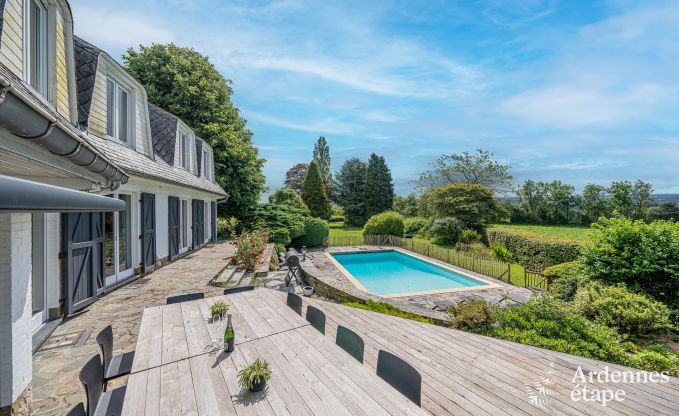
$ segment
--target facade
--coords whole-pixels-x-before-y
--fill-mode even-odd
[[[226,192],[215,182],[213,149],[196,135],[191,128],[175,116],[148,103],[144,88],[105,52],[74,36],[70,5],[64,0],[0,0],[0,175],[124,201],[122,210],[73,212],[56,207],[20,212],[0,211],[0,389],[0,414],[10,409],[19,415],[30,393],[32,353],[36,336],[55,320],[83,309],[113,288],[203,245],[216,238],[216,210],[218,201],[227,197]]]

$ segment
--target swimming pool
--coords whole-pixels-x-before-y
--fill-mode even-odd
[[[422,259],[394,250],[382,251],[342,253],[335,253],[329,254],[339,265],[357,287],[374,294],[386,297],[409,294],[453,291],[486,286],[490,286],[490,283],[482,281]]]

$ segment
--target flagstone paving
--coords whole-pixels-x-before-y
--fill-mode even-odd
[[[78,377],[80,369],[88,359],[100,352],[95,337],[100,330],[109,324],[113,326],[114,338],[114,349],[116,354],[131,351],[135,349],[143,308],[165,304],[167,296],[200,291],[205,292],[208,297],[222,293],[222,289],[207,284],[225,267],[233,255],[234,249],[232,245],[220,243],[210,245],[128,284],[102,297],[85,312],[62,323],[33,358],[33,415],[61,415],[76,403],[86,400]],[[55,340],[76,345],[49,348]],[[127,376],[108,384],[115,387],[126,383]]]

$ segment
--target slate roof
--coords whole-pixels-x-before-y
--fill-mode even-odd
[[[178,117],[166,111],[159,107],[149,103],[149,115],[154,153],[170,165],[174,165],[174,161],[177,131]]]
[[[98,58],[102,51],[89,43],[74,35],[74,47],[77,97],[78,107],[78,124],[83,129],[87,127],[95,81],[97,68]]]

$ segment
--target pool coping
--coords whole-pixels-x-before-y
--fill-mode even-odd
[[[502,286],[494,282],[471,274],[464,269],[442,261],[407,250],[397,247],[391,247],[387,249],[376,248],[348,251],[333,250],[329,248],[323,251],[324,254],[328,259],[344,276],[348,281],[354,285],[356,289],[366,293],[384,298],[398,298],[402,297],[448,293],[488,289],[489,288],[497,288]],[[332,256],[333,253],[344,254],[358,254],[382,252],[387,252],[390,251],[397,251],[401,253],[438,266],[443,268],[463,275],[474,280],[483,282],[486,285],[467,287],[431,290],[425,291],[407,292],[385,295],[372,293]]]

